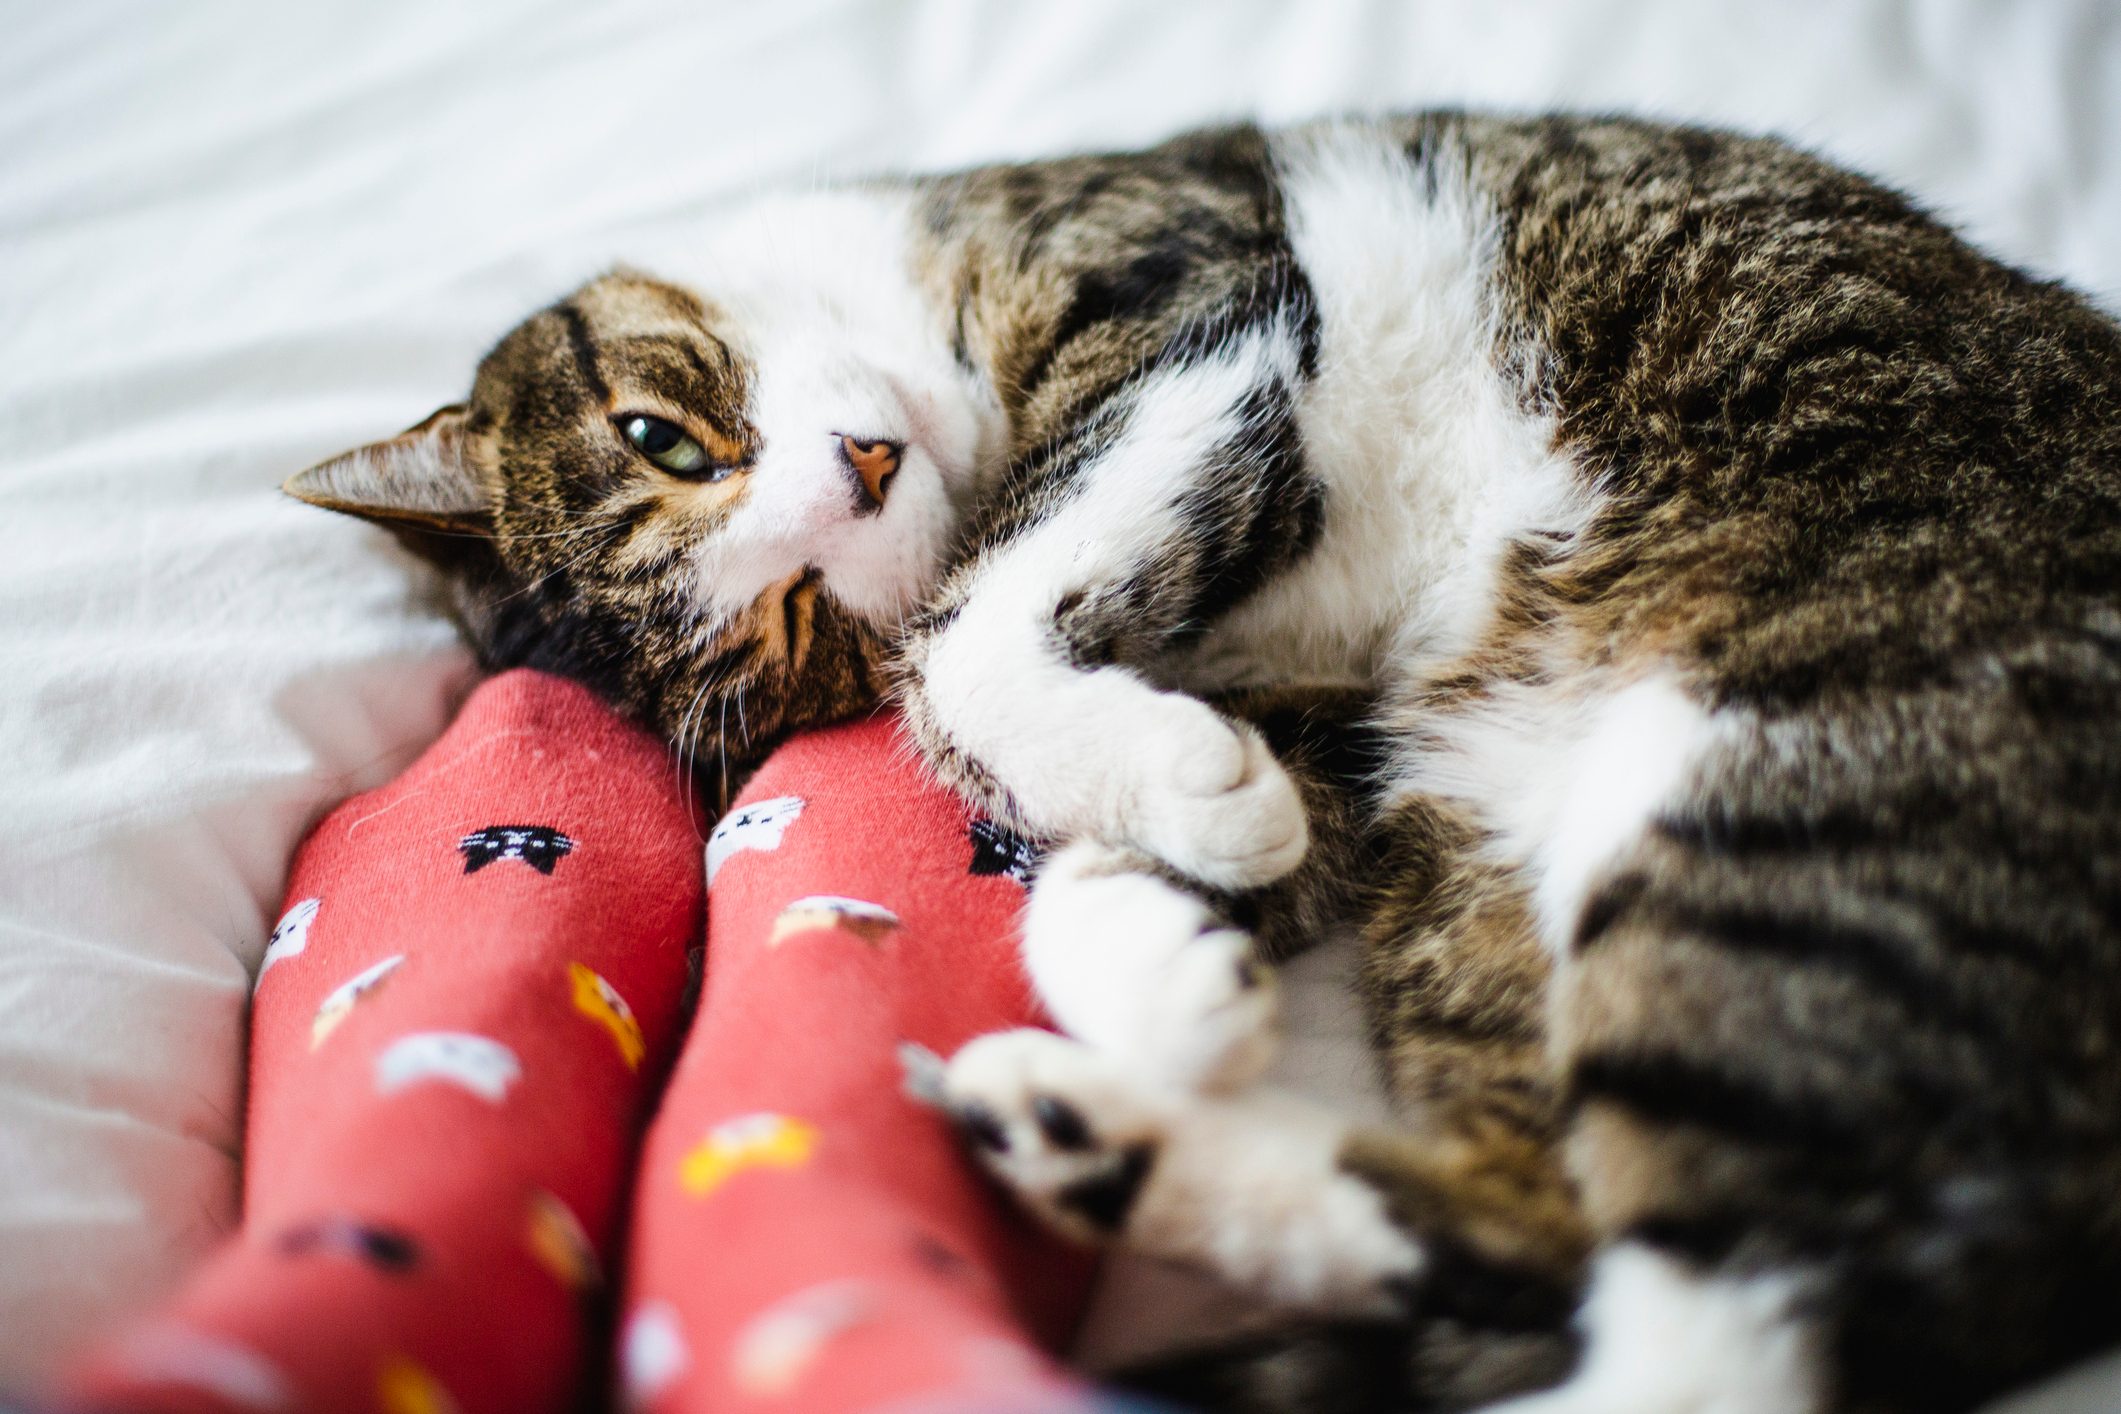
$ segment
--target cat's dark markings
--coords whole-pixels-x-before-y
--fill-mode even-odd
[[[738,465],[755,453],[758,436],[743,416],[749,371],[727,343],[712,336],[715,314],[686,291],[621,272],[534,316],[508,335],[483,361],[468,404],[444,409],[405,436],[443,424],[494,493],[475,504],[379,508],[343,503],[326,484],[303,493],[320,504],[378,516],[405,544],[449,572],[455,611],[486,664],[536,667],[575,678],[685,747],[710,797],[727,804],[746,769],[795,727],[848,715],[877,700],[886,636],[819,593],[814,577],[798,573],[768,587],[744,613],[712,623],[688,609],[686,549],[744,493],[740,481],[706,499],[640,471],[628,450],[583,437],[583,422],[603,419],[616,389],[658,388],[663,399],[694,409],[714,454]]]
[[[1426,115],[1389,126],[1430,197],[1461,179],[1495,207],[1496,362],[1601,498],[1582,535],[1520,538],[1501,554],[1480,641],[1404,683],[1371,717],[1387,755],[1554,673],[1555,653],[1622,680],[1664,666],[1734,725],[1696,783],[1590,883],[1556,962],[1536,932],[1531,882],[1494,851],[1492,823],[1433,795],[1366,805],[1379,771],[1310,709],[1229,705],[1270,725],[1313,810],[1312,862],[1266,895],[1223,900],[1298,935],[1360,898],[1370,1027],[1414,1133],[1354,1132],[1341,1155],[1431,1255],[1396,1317],[1322,1322],[1138,1372],[1145,1388],[1227,1409],[1459,1408],[1564,1378],[1581,1356],[1568,1323],[1592,1252],[1634,1241],[1707,1278],[1806,1273],[1795,1317],[1817,1332],[1821,1387],[1774,1409],[1957,1410],[2121,1335],[2121,370],[2121,335],[2079,296],[1987,260],[1893,192],[1773,142],[1619,121]],[[1055,601],[1047,630],[1070,665],[1147,673],[1316,550],[1327,493],[1307,469],[1291,409],[1322,357],[1313,289],[1292,253],[1270,139],[1244,127],[1191,136],[1145,153],[993,168],[909,184],[925,226],[915,265],[960,363],[990,386],[1007,427],[998,480],[975,505],[940,586],[902,627],[864,622],[804,577],[769,587],[745,613],[709,624],[688,608],[683,551],[725,513],[581,431],[613,409],[613,386],[653,384],[694,411],[734,461],[751,454],[750,380],[712,305],[643,276],[613,275],[525,323],[483,364],[461,427],[482,492],[377,505],[312,482],[305,495],[384,518],[457,571],[466,622],[487,661],[574,674],[683,744],[743,695],[743,729],[717,729],[734,773],[794,727],[863,708],[895,680],[938,769],[1006,822],[1020,815],[1009,783],[955,743],[923,703],[924,658],[982,583],[966,569],[1054,515],[1118,428],[1115,398],[1251,328],[1278,325],[1300,367],[1262,386],[1154,568]],[[1127,1196],[1155,1177],[1145,1151]]]

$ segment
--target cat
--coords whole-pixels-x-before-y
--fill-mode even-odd
[[[620,268],[524,321],[481,362],[468,402],[294,478],[295,496],[379,521],[444,569],[482,658],[571,674],[668,736],[722,796],[789,731],[894,699],[934,769],[1006,828],[1049,843],[1026,916],[1025,960],[1065,1031],[979,1038],[934,1083],[976,1152],[1031,1208],[1071,1231],[1204,1266],[1287,1306],[1282,1327],[1130,1372],[1141,1389],[1231,1410],[1506,1407],[1515,1414],[1956,1410],[2121,1335],[2121,331],[2077,295],[1989,260],[1896,193],[1774,140],[1625,120],[1432,113],[1187,134],[1154,148],[794,192],[723,213],[655,274]],[[1274,1037],[1271,959],[1342,915],[1361,921],[1363,1005],[1403,1123],[1361,1127],[1258,1085]]]

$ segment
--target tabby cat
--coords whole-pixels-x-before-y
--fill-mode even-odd
[[[296,496],[381,521],[451,572],[463,620],[487,662],[570,673],[667,734],[721,793],[787,732],[894,698],[938,773],[1012,827],[1054,841],[1025,925],[1028,966],[1072,1038],[1014,1032],[975,1041],[935,1081],[970,1142],[1030,1206],[1068,1229],[1208,1267],[1289,1307],[1280,1328],[1133,1373],[1144,1389],[1233,1410],[1506,1407],[1521,1414],[1959,1410],[2121,1332],[2121,331],[2078,296],[1988,260],[1894,193],[1773,141],[1625,121],[1431,115],[1200,133],[1150,149],[791,194],[729,212],[656,276],[620,269],[526,320],[480,364],[469,403],[294,478]],[[1369,1130],[1255,1085],[1274,1028],[1269,955],[1347,911],[1362,919],[1367,1013],[1404,1126]]]

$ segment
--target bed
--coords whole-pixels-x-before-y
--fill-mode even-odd
[[[274,488],[291,469],[409,423],[463,390],[474,358],[522,312],[614,258],[674,237],[720,200],[758,184],[1139,142],[1206,119],[1432,104],[1628,109],[1777,130],[1908,186],[2008,258],[2121,298],[2121,11],[2108,0],[1788,0],[1773,6],[1693,0],[1512,0],[1449,6],[1354,0],[1016,5],[960,0],[687,4],[664,0],[438,6],[407,0],[257,6],[234,0],[7,0],[0,17],[0,565],[0,1390],[28,1387],[98,1325],[157,1296],[230,1227],[238,1199],[243,1008],[294,841],[333,801],[392,775],[440,729],[472,673],[421,581],[381,534],[286,503]],[[1374,1104],[1329,949],[1302,966],[1295,1079],[1352,1104]],[[1086,1338],[1096,1356],[1168,1333],[1177,1304],[1162,1273],[1118,1277]],[[2121,1361],[2106,1361],[2017,1408],[2121,1409]]]

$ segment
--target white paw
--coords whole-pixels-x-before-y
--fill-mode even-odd
[[[1204,704],[1183,694],[1159,693],[1142,701],[1142,720],[1126,735],[1127,749],[1114,752],[1108,769],[1122,773],[1114,783],[1115,835],[1185,874],[1222,889],[1241,890],[1269,883],[1296,868],[1309,846],[1308,824],[1299,791],[1256,731],[1246,724],[1232,724]]]
[[[1426,1259],[1411,1237],[1394,1225],[1380,1192],[1341,1168],[1347,1121],[1297,1098],[1262,1089],[1227,1098],[1184,1095],[1142,1080],[1118,1057],[1048,1032],[1019,1029],[975,1038],[943,1067],[938,1099],[982,1162],[1036,1217],[1077,1238],[1115,1242],[1149,1256],[1199,1267],[1268,1302],[1325,1313],[1381,1314],[1393,1311]]]
[[[987,1034],[971,1041],[948,1062],[942,1081],[942,1105],[982,1162],[1028,1209],[1057,1229],[1083,1240],[1109,1240],[1121,1234],[1155,1165],[1171,1111],[1127,1079],[1117,1059],[1049,1031],[1026,1029]]]
[[[1038,877],[1025,918],[1024,956],[1041,998],[1063,1030],[1126,1061],[1132,1070],[1156,1081],[1188,1088],[1228,1090],[1248,1084],[1265,1071],[1278,1045],[1278,991],[1272,971],[1256,959],[1250,936],[1223,923],[1203,900],[1161,878],[1128,869],[1118,851],[1081,841],[1052,855]]]

